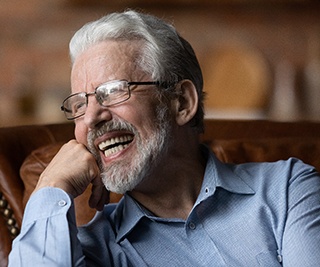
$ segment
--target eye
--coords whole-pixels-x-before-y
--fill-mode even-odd
[[[99,103],[104,106],[108,106],[116,104],[128,99],[128,91],[127,82],[121,81],[117,81],[115,82],[109,82],[100,86],[96,89],[96,97]]]
[[[101,103],[108,102],[108,98],[109,98],[111,92],[110,91],[108,87],[106,86],[101,86],[97,88],[96,93],[96,98],[99,103]]]
[[[80,94],[76,94],[69,97],[65,104],[69,113],[71,113],[74,115],[79,115],[80,113],[84,113],[84,112],[86,108],[86,94],[84,93],[78,93]]]
[[[72,112],[73,114],[77,114],[83,112],[85,110],[86,106],[86,102],[82,100],[77,100],[79,101],[74,102],[72,106]]]

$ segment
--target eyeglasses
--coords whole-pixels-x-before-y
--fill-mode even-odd
[[[168,83],[161,83],[157,81],[135,82],[131,82],[124,80],[116,80],[107,82],[97,87],[94,92],[90,93],[82,92],[71,95],[64,100],[62,104],[61,109],[65,115],[68,120],[72,120],[77,118],[85,114],[88,103],[88,96],[95,95],[96,99],[101,106],[105,107],[109,107],[127,101],[131,95],[131,91],[130,86],[135,85],[147,85],[168,86]]]

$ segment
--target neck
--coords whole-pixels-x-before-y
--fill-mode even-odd
[[[198,147],[195,151],[189,151],[183,154],[180,150],[178,153],[170,153],[170,158],[163,164],[159,165],[150,176],[146,177],[143,183],[134,190],[129,193],[132,197],[156,216],[166,218],[179,218],[186,219],[188,216],[199,194],[204,176],[205,165],[205,161]]]

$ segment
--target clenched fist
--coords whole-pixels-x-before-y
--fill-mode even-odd
[[[105,204],[109,201],[109,193],[104,186],[100,177],[100,171],[93,155],[87,150],[85,146],[79,143],[75,140],[72,140],[63,146],[40,176],[38,183],[34,191],[36,191],[44,187],[56,187],[63,190],[75,198],[83,193],[90,183],[92,184],[92,193],[89,202],[90,207],[101,210]]]

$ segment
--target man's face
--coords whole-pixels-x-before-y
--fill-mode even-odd
[[[156,163],[160,163],[160,158],[164,156],[168,145],[171,126],[170,113],[165,105],[159,108],[159,101],[156,95],[156,86],[140,85],[132,88],[130,100],[108,108],[100,106],[94,96],[89,96],[87,109],[85,115],[75,120],[75,134],[77,141],[84,144],[95,155],[100,167],[104,184],[111,191],[122,193],[134,189],[152,170]],[[108,81],[125,79],[129,81],[151,81],[151,78],[136,67],[133,58],[139,46],[139,43],[107,41],[93,46],[79,56],[74,63],[71,76],[72,93],[83,92],[92,93],[97,86]]]

